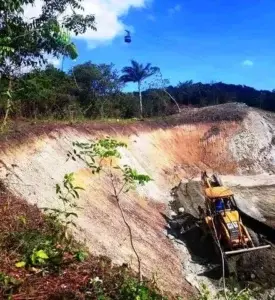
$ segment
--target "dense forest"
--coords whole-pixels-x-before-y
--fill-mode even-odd
[[[21,74],[13,78],[12,87],[12,105],[10,115],[14,117],[37,118],[47,118],[51,117],[61,119],[86,117],[94,119],[99,118],[125,118],[140,117],[139,92],[124,92],[125,84],[130,81],[137,82],[137,88],[140,88],[143,106],[142,116],[147,117],[169,115],[178,111],[177,103],[182,110],[186,106],[200,107],[231,102],[243,102],[250,106],[275,111],[275,91],[260,91],[250,87],[242,85],[225,84],[221,82],[204,84],[190,81],[180,82],[175,86],[169,85],[168,80],[163,80],[159,69],[149,66],[143,66],[137,63],[136,67],[141,69],[147,74],[141,78],[140,84],[135,78],[124,78],[129,75],[120,76],[136,66],[126,67],[122,71],[117,70],[113,64],[94,64],[90,61],[76,66],[68,72],[64,72],[50,65],[42,69],[34,69],[30,72]],[[5,92],[8,88],[9,80],[3,76],[1,80],[0,116],[4,116],[6,107]]]

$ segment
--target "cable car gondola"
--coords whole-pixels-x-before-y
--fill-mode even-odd
[[[126,30],[125,30],[127,34],[126,35],[124,38],[125,43],[131,43],[132,40],[131,39],[130,31]]]

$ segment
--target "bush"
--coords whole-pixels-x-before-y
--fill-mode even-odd
[[[17,253],[22,255],[22,260],[15,265],[18,267],[33,266],[37,266],[58,265],[62,262],[63,254],[63,249],[57,249],[58,241],[54,236],[46,234],[40,232],[35,230],[36,231],[27,231],[11,233],[8,238],[11,249],[16,249]]]
[[[198,296],[197,300],[213,300],[217,299],[224,300],[245,300],[258,299],[259,293],[259,291],[255,289],[251,289],[247,288],[241,289],[237,283],[235,285],[231,283],[230,287],[226,290],[226,298],[225,295],[224,290],[220,291],[214,295],[211,293],[206,285],[202,285],[202,286],[199,297]]]
[[[16,279],[1,272],[0,273],[0,291],[1,291],[0,295],[4,297],[9,297],[17,289],[21,282]]]
[[[141,300],[164,300],[169,298],[167,298],[162,296],[155,291],[150,289],[144,283],[140,283],[135,279],[131,278],[127,278],[122,286],[122,287],[119,292],[119,299],[124,300],[134,300],[132,299]]]

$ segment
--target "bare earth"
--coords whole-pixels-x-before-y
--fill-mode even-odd
[[[224,182],[231,186],[236,194],[239,205],[249,213],[270,224],[274,224],[275,212],[274,206],[275,198],[275,175],[268,175],[275,174],[274,115],[267,114],[233,104],[225,107],[228,115],[241,109],[243,120],[211,119],[211,114],[217,107],[189,112],[193,117],[188,119],[188,112],[170,121],[140,122],[123,125],[115,124],[104,125],[93,123],[73,125],[52,126],[40,125],[27,126],[18,130],[17,134],[2,141],[0,147],[0,179],[14,194],[39,207],[54,207],[58,205],[55,194],[54,185],[62,181],[64,174],[75,171],[77,183],[86,189],[81,196],[80,204],[84,209],[79,212],[78,224],[80,228],[75,234],[78,239],[85,239],[92,253],[107,255],[116,263],[130,263],[135,269],[136,261],[130,247],[127,231],[121,219],[119,211],[110,196],[110,182],[104,176],[94,177],[81,162],[66,161],[67,152],[72,149],[72,141],[84,141],[109,135],[128,144],[128,149],[122,151],[122,164],[127,163],[138,170],[151,176],[155,180],[124,198],[122,204],[133,231],[135,244],[141,257],[143,271],[148,277],[157,272],[160,288],[184,295],[188,300],[195,289],[185,280],[194,275],[187,266],[190,258],[188,253],[183,257],[179,250],[166,236],[166,222],[161,213],[169,213],[169,203],[172,199],[170,192],[181,180],[185,181],[198,176],[201,170],[215,171],[224,175]],[[223,107],[217,110],[225,111]],[[192,118],[197,120],[192,123]]]

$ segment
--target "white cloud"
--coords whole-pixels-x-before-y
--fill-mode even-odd
[[[48,63],[54,65],[52,66],[59,67],[61,65],[62,59],[63,58],[50,57],[46,58],[48,59]]]
[[[61,65],[63,57],[58,57],[60,58],[54,57],[51,55],[46,54],[44,57],[46,60],[47,58],[47,64],[52,64],[52,65],[57,68],[62,66]],[[26,73],[33,71],[35,68],[31,66],[22,66],[19,71],[19,74]],[[47,65],[42,65],[41,67],[43,70],[46,66]]]
[[[101,44],[105,44],[110,42],[116,37],[124,34],[124,30],[129,28],[121,19],[121,17],[127,15],[131,8],[143,8],[153,0],[83,0],[81,4],[84,8],[83,14],[93,14],[95,15],[97,31],[89,30],[84,34],[76,37],[78,39],[86,40],[89,47],[93,48]],[[34,7],[29,5],[25,7],[24,13],[25,17],[29,18],[34,17],[39,15],[41,11],[42,0],[36,0]]]
[[[248,60],[244,60],[242,63],[243,66],[247,66],[252,67],[254,64],[254,62],[250,60],[246,59]]]
[[[178,4],[173,7],[169,9],[168,10],[169,15],[172,15],[181,11],[181,6],[182,5]]]

